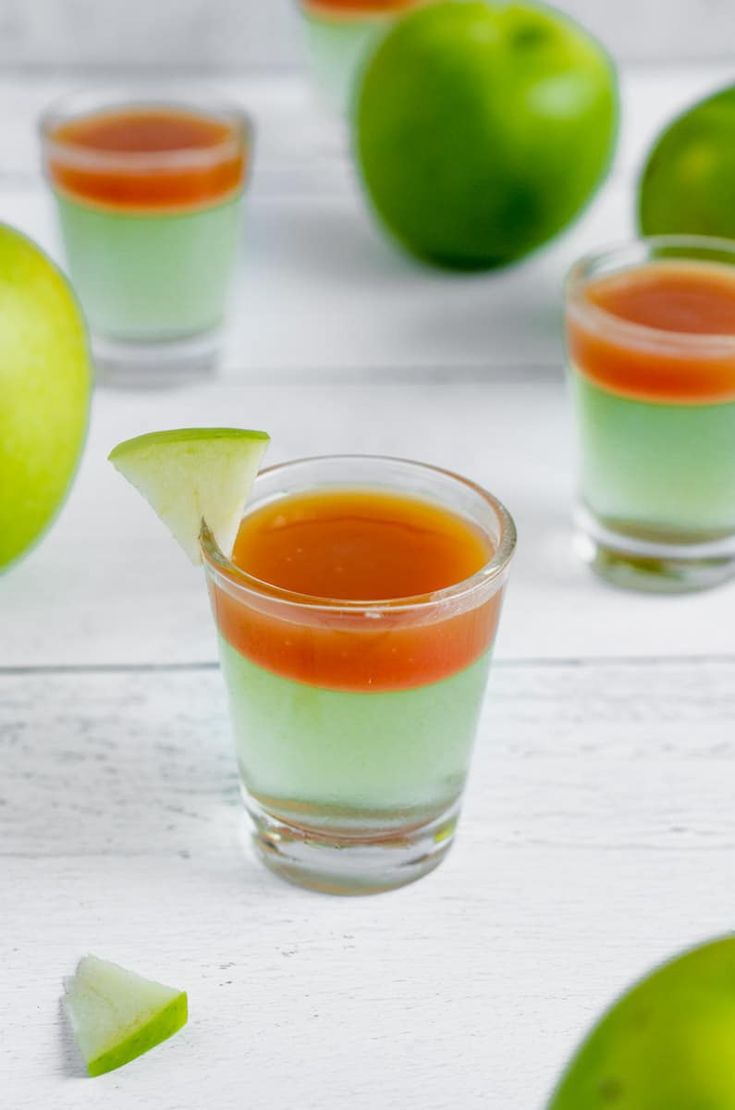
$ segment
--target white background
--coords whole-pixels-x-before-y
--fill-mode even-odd
[[[132,66],[222,68],[239,69],[292,66],[300,64],[300,38],[290,10],[297,0],[2,0],[0,7],[0,64],[16,67],[92,67],[104,69]],[[735,3],[731,0],[563,0],[557,5],[585,23],[622,61],[651,61],[672,63],[708,59],[727,60],[735,40]]]

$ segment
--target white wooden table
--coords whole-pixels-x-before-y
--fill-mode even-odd
[[[559,334],[559,282],[569,260],[583,249],[629,234],[634,169],[653,131],[672,110],[730,76],[710,71],[627,74],[627,128],[615,173],[603,196],[569,236],[528,264],[501,276],[457,277],[426,271],[394,254],[370,226],[335,138],[318,125],[296,80],[259,80],[232,86],[256,114],[262,138],[224,372],[210,384],[164,393],[98,392],[84,464],[68,505],[43,545],[0,583],[0,1106],[13,1110],[198,1110],[270,1105],[288,1110],[539,1109],[581,1030],[627,980],[678,947],[731,928],[735,861],[735,586],[692,597],[660,598],[621,594],[596,582],[571,554],[568,520],[573,478]],[[397,453],[451,466],[492,487],[515,512],[521,539],[460,838],[450,858],[433,876],[404,891],[367,900],[338,900],[298,891],[263,872],[246,848],[224,702],[203,586],[148,511],[104,461],[116,440],[151,428],[200,422],[263,426],[273,434],[272,460],[342,450]],[[88,950],[188,989],[192,1020],[181,1036],[128,1068],[94,1081],[83,1078],[58,1009],[61,979]],[[59,83],[0,83],[0,148],[10,153],[0,175],[0,217],[20,225],[56,251],[51,215],[36,169],[31,120]]]

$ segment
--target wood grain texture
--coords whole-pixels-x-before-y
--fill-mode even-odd
[[[575,472],[561,370],[558,289],[568,259],[583,249],[630,233],[633,179],[645,145],[666,116],[730,74],[712,69],[628,74],[624,84],[629,124],[609,190],[567,239],[511,274],[459,279],[419,269],[394,254],[368,222],[338,136],[317,123],[300,80],[233,79],[227,89],[255,112],[260,135],[245,247],[222,375],[212,383],[162,394],[97,393],[86,456],[69,502],[47,539],[0,583],[0,1105],[9,1110],[229,1110],[270,1105],[288,1110],[540,1110],[558,1069],[584,1027],[628,980],[683,945],[732,928],[735,833],[732,787],[735,740],[735,585],[695,597],[663,598],[621,594],[597,583],[572,555],[568,521]],[[115,441],[155,427],[232,422],[271,430],[273,462],[304,454],[350,450],[410,455],[460,470],[502,495],[515,515],[521,535],[460,838],[445,866],[412,889],[370,900],[334,900],[289,888],[258,867],[247,850],[224,700],[204,586],[146,507],[104,461]],[[192,1021],[181,1036],[124,1071],[85,1081],[57,1008],[62,979],[89,950],[190,990]],[[19,81],[0,78],[0,214],[59,252],[50,208],[39,178],[32,126],[39,108],[64,86],[57,78]],[[45,2],[23,7],[22,19],[42,18]]]
[[[500,658],[569,658],[593,656],[702,655],[727,654],[735,650],[735,582],[715,591],[681,598],[619,592],[597,581],[572,550],[570,518],[574,486],[572,433],[561,376],[534,380],[425,381],[421,384],[222,384],[142,395],[99,391],[85,459],[67,506],[47,539],[21,564],[0,580],[0,666],[59,664],[213,662],[217,655],[202,575],[190,565],[150,509],[105,460],[109,450],[121,439],[156,428],[206,424],[234,424],[270,430],[272,441],[267,461],[343,451],[413,457],[458,471],[488,487],[505,501],[516,519],[520,538],[496,648]]]
[[[217,93],[246,107],[256,126],[257,144],[251,196],[323,199],[355,189],[344,128],[323,116],[313,101],[306,76],[267,70],[247,73],[240,70],[210,74],[189,70],[158,70],[145,77],[145,89],[153,96],[172,95],[191,98],[199,93]],[[670,66],[621,66],[622,122],[618,153],[613,170],[615,177],[635,169],[660,126],[688,104],[732,80],[732,69],[727,60],[719,64]],[[12,72],[6,68],[0,75],[0,144],[3,149],[0,184],[40,184],[40,169],[36,126],[40,113],[53,101],[93,79],[57,71]],[[121,84],[141,87],[141,76],[134,69],[119,74]]]
[[[246,218],[222,368],[229,379],[311,381],[317,378],[377,380],[463,373],[482,377],[490,373],[558,368],[563,360],[559,315],[560,290],[569,264],[583,252],[632,234],[635,182],[644,154],[665,121],[691,100],[732,78],[726,67],[694,68],[671,72],[626,71],[623,75],[623,127],[619,154],[609,184],[568,233],[522,265],[490,274],[458,275],[427,267],[405,256],[379,230],[364,199],[349,157],[349,139],[341,128],[328,125],[315,110],[303,81],[296,78],[159,79],[152,87],[157,94],[195,96],[199,89],[213,89],[243,105],[254,118],[257,135],[254,176],[246,207]],[[0,77],[0,145],[6,154],[0,169],[0,215],[37,238],[59,261],[63,258],[52,206],[40,179],[36,131],[37,113],[69,87],[69,82],[50,77],[27,82]]]
[[[410,889],[369,900],[337,900],[302,892],[270,877],[242,846],[243,831],[220,676],[214,669],[0,675],[2,790],[0,833],[3,898],[0,902],[1,1022],[11,1033],[0,1052],[0,1090],[13,1093],[13,1110],[51,1105],[60,1110],[94,1107],[199,1110],[214,1100],[224,1110],[268,1103],[290,1110],[481,1107],[502,1110],[540,1109],[559,1066],[586,1023],[634,974],[690,941],[730,929],[735,837],[731,782],[735,757],[735,662],[496,666],[459,841],[443,868]],[[192,1023],[176,1040],[126,1070],[94,1082],[82,1080],[57,1010],[60,979],[88,949],[190,990]]]

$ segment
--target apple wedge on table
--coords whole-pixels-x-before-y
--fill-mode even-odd
[[[98,1076],[121,1067],[169,1038],[186,1024],[188,1016],[188,1003],[186,993],[142,977],[117,965],[90,955],[81,959],[74,976],[65,983],[64,1004],[89,1076]]]

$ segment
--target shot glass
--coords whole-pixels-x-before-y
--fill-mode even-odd
[[[700,237],[675,236],[646,239],[584,258],[572,268],[567,285],[566,323],[570,378],[576,417],[579,454],[579,498],[576,516],[577,543],[581,555],[601,575],[619,585],[656,591],[686,591],[714,585],[735,573],[735,243]]]
[[[70,96],[52,107],[40,121],[45,173],[55,196],[69,270],[90,325],[94,356],[103,376],[120,385],[160,385],[207,372],[216,362],[227,297],[237,253],[243,196],[250,160],[253,133],[245,116],[236,108],[197,95],[190,100],[170,100],[111,91]]]
[[[254,847],[265,864],[279,875],[302,886],[337,894],[367,894],[398,887],[424,876],[442,861],[453,841],[487,679],[503,593],[515,544],[515,527],[507,511],[491,494],[453,473],[387,457],[334,457],[293,462],[266,470],[257,479],[248,514],[301,493],[348,490],[400,493],[446,510],[473,528],[486,544],[487,561],[474,576],[433,594],[367,601],[293,594],[243,572],[218,550],[209,534],[203,533],[202,547],[228,693],[244,802],[254,825]]]
[[[307,51],[314,86],[319,102],[337,115],[347,116],[351,106],[356,79],[362,66],[380,37],[400,14],[426,0],[298,0],[305,29]]]

